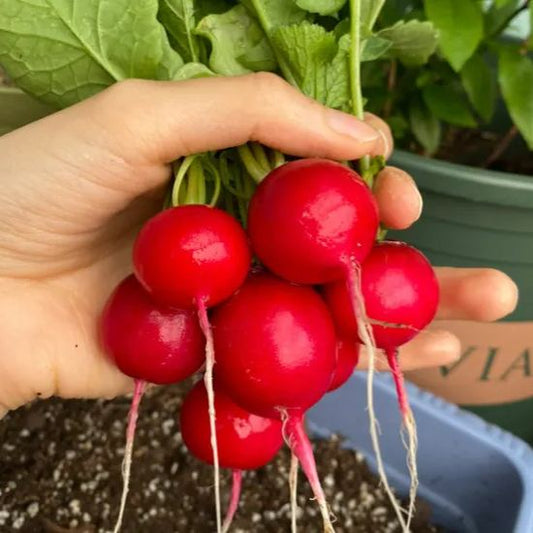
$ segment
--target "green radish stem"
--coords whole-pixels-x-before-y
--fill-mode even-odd
[[[242,477],[243,473],[242,470],[234,469],[232,472],[232,486],[229,504],[222,528],[222,533],[226,533],[228,532],[239,504],[240,497],[242,485]]]
[[[297,456],[293,453],[291,453],[291,460],[289,478],[290,495],[291,511],[291,533],[297,533],[297,492],[298,472],[299,462]]]
[[[351,14],[350,21],[350,35],[351,39],[349,60],[350,84],[353,113],[359,120],[364,120],[364,109],[361,85],[361,71],[360,67],[361,59],[361,0],[350,0],[350,10]],[[370,161],[368,156],[363,156],[359,163],[361,176],[368,182],[368,173],[370,165]]]
[[[257,162],[262,169],[265,173],[265,175],[269,173],[271,169],[271,166],[264,149],[260,144],[256,142],[251,142],[251,148],[252,152]]]
[[[208,317],[207,310],[204,299],[200,297],[197,300],[197,306],[199,323],[206,340],[206,362],[204,380],[208,398],[209,421],[210,427],[210,440],[213,453],[214,479],[215,502],[217,533],[222,533],[221,509],[220,496],[220,475],[218,449],[216,430],[216,418],[213,382],[213,369],[215,361],[214,354],[214,345],[212,332]]]
[[[371,440],[376,458],[377,469],[381,480],[404,533],[409,531],[403,515],[403,510],[397,500],[389,484],[385,470],[379,442],[378,429],[378,423],[375,415],[373,391],[373,384],[375,371],[376,347],[373,335],[372,328],[368,322],[364,301],[360,285],[360,268],[356,261],[352,261],[346,265],[346,280],[354,315],[358,325],[358,330],[359,336],[368,352],[367,405],[369,416]]]
[[[242,162],[250,175],[256,183],[260,183],[263,179],[268,171],[264,170],[256,159],[249,146],[246,144],[238,147],[237,151]]]
[[[180,204],[180,193],[183,182],[188,171],[194,161],[197,157],[197,155],[190,155],[185,158],[176,168],[175,177],[173,186],[172,190],[171,201],[172,205],[176,206]]]
[[[284,154],[281,152],[277,150],[273,150],[271,160],[272,158],[272,168],[276,168],[284,164],[285,164],[286,160]]]
[[[118,533],[121,528],[129,489],[133,448],[136,426],[138,415],[139,407],[146,385],[145,381],[136,379],[134,382],[134,392],[128,416],[128,421],[126,433],[126,444],[122,466],[123,486],[118,517],[113,532]]]

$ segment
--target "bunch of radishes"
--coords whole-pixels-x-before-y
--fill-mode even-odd
[[[406,425],[412,429],[412,420],[396,358],[397,347],[411,339],[433,319],[438,301],[438,286],[431,266],[422,254],[404,243],[377,242],[379,220],[377,207],[368,185],[347,165],[318,159],[304,159],[287,163],[271,171],[257,188],[249,203],[247,233],[232,216],[219,209],[202,205],[170,207],[148,221],[139,234],[133,252],[135,274],[125,278],[112,295],[103,313],[101,330],[104,347],[121,371],[135,379],[136,389],[130,413],[124,471],[125,488],[115,532],[120,528],[127,490],[132,443],[139,402],[145,382],[164,384],[178,382],[202,370],[205,380],[196,384],[184,399],[181,414],[181,430],[185,444],[196,457],[215,466],[217,530],[227,530],[238,503],[241,470],[258,468],[271,460],[285,441],[303,468],[320,507],[326,531],[333,531],[326,502],[316,471],[311,445],[304,430],[304,413],[328,392],[341,386],[353,372],[358,360],[360,343],[366,344],[371,360],[376,346],[386,351],[397,384],[401,410]],[[221,520],[218,478],[218,467],[233,469],[233,491],[224,525]]]

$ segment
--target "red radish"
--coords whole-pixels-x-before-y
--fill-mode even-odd
[[[363,264],[361,271],[361,291],[365,301],[367,316],[371,322],[376,346],[385,350],[394,350],[414,337],[432,321],[435,315],[439,299],[439,290],[437,280],[431,265],[424,255],[413,247],[401,242],[386,241],[376,245]],[[350,295],[344,282],[335,282],[325,286],[324,293],[338,329],[345,335],[358,336],[358,327],[353,314]]]
[[[121,282],[109,298],[101,318],[101,337],[103,346],[121,372],[135,379],[157,384],[168,384],[182,381],[200,369],[204,361],[204,350],[205,342],[196,314],[193,310],[174,309],[155,303],[132,274]]]
[[[363,264],[361,270],[361,292],[365,300],[367,315],[372,324],[372,330],[376,346],[384,350],[395,382],[400,410],[405,428],[408,435],[408,463],[412,478],[409,511],[406,528],[409,529],[418,482],[416,459],[417,439],[415,422],[409,404],[404,384],[404,378],[398,363],[397,354],[398,347],[409,341],[430,323],[435,316],[439,301],[439,288],[437,279],[430,263],[422,253],[413,247],[401,242],[385,241],[375,246]],[[345,335],[350,335],[354,338],[359,335],[360,329],[354,318],[351,296],[344,283],[336,282],[325,287],[324,294],[331,310],[337,326]]]
[[[248,218],[248,230],[254,250],[261,261],[274,273],[292,282],[310,284],[319,284],[345,278],[347,266],[354,262],[360,263],[370,251],[375,240],[378,227],[378,212],[376,203],[369,188],[355,171],[339,163],[317,159],[303,159],[287,163],[275,169],[261,182],[251,200]]]
[[[220,384],[237,403],[247,410],[263,416],[282,417],[288,443],[301,462],[320,507],[327,530],[332,530],[329,514],[323,491],[319,483],[311,447],[305,441],[302,414],[325,394],[332,380],[336,361],[336,341],[334,327],[326,305],[313,288],[294,285],[266,273],[254,273],[234,296],[215,310],[213,316],[214,338],[217,355],[217,365],[216,374]]]
[[[319,400],[326,392],[331,382],[336,362],[336,343],[334,327],[327,307],[320,297],[312,288],[293,285],[267,273],[253,273],[233,297],[214,310],[212,319],[217,360],[216,376],[220,383],[236,401],[246,409],[264,416],[278,416],[281,410],[305,411]]]
[[[233,294],[246,278],[250,265],[251,255],[245,232],[235,219],[224,211],[203,205],[184,205],[163,211],[147,222],[138,235],[134,246],[133,257],[135,272],[139,280],[155,299],[172,306],[197,308],[201,327],[206,339],[206,369],[204,377],[209,400],[209,412],[211,424],[211,444],[214,454],[215,502],[216,506],[217,532],[221,531],[218,460],[215,425],[214,393],[212,383],[214,360],[213,339],[206,308],[219,304]]]
[[[359,360],[360,349],[360,345],[352,340],[342,339],[338,339],[336,352],[337,356],[336,366],[333,378],[328,390],[330,392],[340,388],[352,375]]]
[[[129,414],[123,467],[124,487],[115,531],[120,531],[129,485],[132,449],[139,406],[146,382],[161,384],[178,382],[190,376],[200,369],[203,363],[204,339],[195,313],[191,310],[172,309],[154,302],[134,276],[130,275],[121,282],[109,298],[101,316],[100,333],[103,348],[122,372],[135,379],[135,390]]]
[[[240,490],[242,471],[260,468],[271,461],[283,444],[282,425],[280,421],[251,414],[240,407],[219,387],[215,384],[216,397],[215,402],[217,415],[216,428],[220,467],[233,470],[233,488],[227,515],[224,524],[224,530],[227,530],[238,505]],[[204,383],[198,382],[184,399],[180,414],[180,423],[183,440],[190,452],[205,463],[213,464],[213,453],[209,443],[210,426],[208,414],[208,398]]]
[[[185,205],[164,210],[148,221],[141,230],[135,242],[133,257],[136,275],[146,289],[157,301],[181,308],[196,308],[200,299],[208,308],[218,304],[233,294],[245,279],[249,269],[251,257],[245,233],[236,220],[224,211],[203,205]]]
[[[379,447],[372,395],[375,348],[367,323],[364,301],[360,296],[358,275],[360,266],[372,248],[377,235],[379,219],[377,205],[368,187],[356,172],[341,164],[326,160],[306,159],[288,163],[275,169],[261,182],[251,200],[248,215],[248,229],[252,245],[260,260],[276,274],[292,282],[311,284],[322,284],[342,279],[350,289],[353,315],[359,317],[361,338],[369,353],[368,408],[372,438],[381,479],[402,525],[403,516],[387,481]]]

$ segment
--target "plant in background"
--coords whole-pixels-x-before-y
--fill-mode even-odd
[[[430,21],[439,32],[439,50],[426,62],[415,64],[402,58],[387,57],[385,62],[375,62],[365,66],[363,78],[364,91],[369,100],[367,107],[387,119],[400,146],[418,152],[477,165],[492,166],[502,155],[514,138],[521,134],[529,149],[533,149],[533,61],[528,53],[533,47],[531,36],[523,41],[509,38],[505,35],[519,15],[528,10],[533,20],[533,4],[528,0],[393,0],[387,2],[377,22],[377,28],[388,26],[399,18]],[[506,131],[498,132],[495,124],[509,122]],[[383,29],[377,33],[387,36],[391,30]],[[503,99],[504,109],[498,111],[498,104]]]

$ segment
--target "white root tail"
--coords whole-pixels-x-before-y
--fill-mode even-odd
[[[213,384],[213,370],[215,359],[213,337],[207,313],[207,311],[204,300],[199,298],[197,303],[198,311],[199,323],[206,340],[206,346],[205,350],[206,360],[204,380],[208,398],[208,404],[210,431],[210,441],[213,454],[215,502],[216,520],[217,533],[222,533],[221,505],[220,490],[220,474],[216,428],[215,394]]]
[[[293,452],[291,455],[291,460],[289,478],[290,495],[291,511],[291,533],[297,533],[297,493],[298,471],[299,463],[298,459]]]
[[[135,380],[135,384],[134,393],[128,416],[128,423],[126,433],[126,442],[124,456],[122,464],[123,487],[120,504],[119,513],[113,531],[115,533],[119,533],[122,525],[130,483],[131,468],[134,440],[139,407],[145,388],[146,382],[142,380]]]
[[[367,316],[363,297],[360,285],[360,269],[358,263],[352,259],[346,266],[346,281],[352,305],[353,310],[358,326],[358,330],[359,336],[367,350],[368,354],[367,404],[369,417],[370,431],[373,449],[375,454],[377,467],[380,479],[382,483],[400,524],[403,533],[410,533],[404,517],[405,510],[401,507],[390,486],[388,480],[385,470],[379,442],[378,425],[374,407],[373,384],[374,380],[376,355],[376,347],[371,326],[369,324]]]

